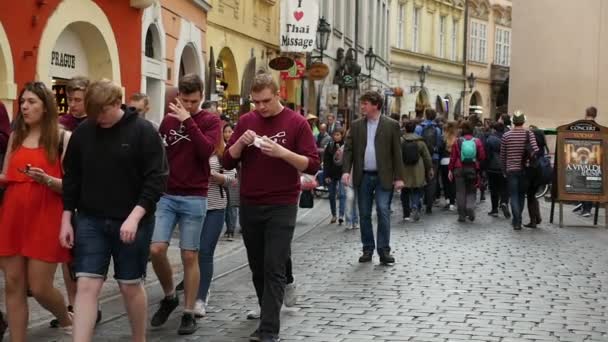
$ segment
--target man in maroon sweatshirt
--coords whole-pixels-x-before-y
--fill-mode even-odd
[[[285,267],[291,251],[291,242],[295,226],[300,188],[300,172],[315,174],[320,165],[317,149],[310,127],[303,116],[281,105],[277,84],[268,73],[255,76],[251,91],[252,100],[257,110],[242,115],[224,153],[223,166],[227,169],[233,169],[241,162],[241,194],[240,220],[254,285],[261,309],[260,324],[249,340],[269,342],[279,341],[280,322],[279,317],[285,291],[286,273]]]
[[[82,77],[74,77],[67,83],[66,88],[69,112],[59,118],[59,124],[65,129],[71,132],[75,130],[81,122],[82,123],[87,117],[84,101],[86,91],[90,82],[88,78]]]
[[[180,246],[184,272],[185,307],[178,333],[182,335],[193,334],[197,329],[194,308],[200,277],[198,261],[200,238],[207,208],[207,195],[210,172],[209,159],[220,139],[221,131],[218,116],[200,109],[204,92],[203,83],[198,75],[190,74],[182,77],[179,82],[176,102],[169,105],[171,112],[166,115],[159,128],[159,132],[165,144],[170,171],[167,190],[158,203],[154,233],[152,237],[151,254],[154,269],[163,289],[165,296],[151,321],[153,327],[161,326],[166,322],[170,314],[179,304],[174,285],[171,266],[167,257],[167,251],[174,228],[179,224],[180,236]]]

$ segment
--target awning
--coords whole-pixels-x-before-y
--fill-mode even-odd
[[[243,72],[241,87],[241,98],[248,101],[251,90],[252,83],[256,73],[256,57],[252,56],[247,63]]]
[[[216,65],[214,56],[213,47],[210,47],[209,54],[209,62],[207,68],[207,80],[205,96],[205,100],[211,100],[211,96],[217,92],[216,87],[216,77],[217,73],[215,63]]]

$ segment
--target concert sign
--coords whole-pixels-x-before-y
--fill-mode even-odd
[[[592,121],[581,120],[557,128],[557,151],[556,149],[558,184],[558,199],[568,201],[608,202],[608,185],[605,171],[607,158],[606,150],[608,141],[608,129]]]

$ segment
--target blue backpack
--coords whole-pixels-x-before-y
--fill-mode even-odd
[[[477,161],[477,147],[476,142],[477,138],[473,137],[471,139],[459,138],[459,143],[461,158],[461,162],[466,164],[467,163],[473,163]]]

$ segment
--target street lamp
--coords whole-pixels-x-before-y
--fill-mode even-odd
[[[372,47],[369,47],[369,48],[365,55],[364,54],[366,68],[368,71],[368,89],[372,88],[371,87],[371,85],[372,75],[371,77],[372,72],[375,68],[375,67],[377,60],[377,56],[374,52]]]
[[[431,67],[427,65],[422,65],[418,70],[417,72],[419,76],[419,80],[421,85],[419,86],[415,84],[414,85],[410,87],[410,92],[413,93],[418,92],[416,91],[421,90],[424,88],[424,84],[426,79],[426,75],[431,72]]]
[[[476,78],[472,72],[471,73],[467,78],[468,83],[469,87],[469,91],[471,94],[474,88],[475,88]]]
[[[331,31],[331,26],[323,16],[319,20],[317,29],[316,38],[316,47],[320,52],[320,58],[322,62],[323,57],[323,53],[327,48],[330,35]]]
[[[331,33],[331,26],[324,17],[320,17],[318,23],[317,31],[316,36],[316,47],[320,52],[319,58],[319,62],[322,63],[323,59],[324,50],[326,50],[328,45],[329,38]],[[316,112],[318,118],[320,119],[321,95],[322,93],[323,81],[319,85],[319,90],[317,95]]]

